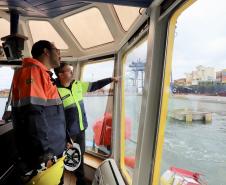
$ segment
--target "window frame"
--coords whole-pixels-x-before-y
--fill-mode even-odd
[[[125,127],[126,129],[125,120],[125,92],[124,94],[125,86],[125,79],[124,81],[125,75],[126,61],[127,57],[130,53],[131,52],[145,42],[146,39],[147,41],[147,33],[146,31],[139,36],[140,37],[135,38],[134,42],[132,44],[128,45],[122,56],[122,76],[121,99],[121,114],[120,123],[121,127],[120,132],[120,168],[123,176],[127,182],[127,183],[131,185],[132,183],[132,178],[129,174],[126,168],[125,161],[124,162],[125,154]],[[143,94],[142,97],[143,99]]]
[[[165,66],[163,72],[163,78],[162,93],[160,102],[158,130],[157,130],[155,154],[154,161],[152,179],[152,185],[159,184],[160,177],[161,163],[163,151],[164,137],[165,130],[167,121],[168,105],[169,96],[170,92],[169,93],[171,75],[172,67],[173,49],[175,34],[176,23],[179,16],[195,2],[197,0],[188,0],[188,1],[182,4],[182,5],[172,12],[168,22],[169,22],[167,30],[168,30],[167,41],[165,61]]]

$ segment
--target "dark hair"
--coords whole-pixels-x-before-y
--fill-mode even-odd
[[[44,53],[44,48],[49,49],[47,50],[51,50],[52,49],[52,45],[51,42],[50,42],[46,40],[40,40],[35,43],[34,44],[32,47],[31,53],[33,58],[37,59],[38,58]]]
[[[54,71],[57,77],[59,77],[59,73],[62,72],[63,68],[68,65],[70,66],[70,65],[64,62],[62,62],[61,64],[60,62],[60,66],[56,68],[54,68]]]

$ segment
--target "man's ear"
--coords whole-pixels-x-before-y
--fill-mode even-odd
[[[43,54],[47,56],[49,56],[49,50],[46,48],[44,48],[43,52],[44,50]]]

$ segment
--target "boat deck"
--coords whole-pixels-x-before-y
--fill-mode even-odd
[[[64,185],[76,185],[76,178],[74,174],[66,170],[65,169],[64,178]]]
[[[99,165],[100,165],[103,160],[101,159],[86,153],[84,156],[84,164],[95,170],[96,169],[97,169]],[[64,185],[76,185],[76,177],[73,173],[66,170],[65,169],[64,178]],[[87,179],[87,180],[86,184],[89,185],[89,184],[91,185],[92,184],[91,180],[93,179]]]

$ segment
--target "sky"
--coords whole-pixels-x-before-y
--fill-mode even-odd
[[[172,74],[173,80],[185,77],[185,73],[191,73],[194,69],[195,71],[197,66],[202,65],[206,67],[214,67],[216,72],[226,68],[226,12],[225,14],[226,0],[198,0],[181,14],[177,20],[173,52],[172,69]],[[131,60],[134,60],[138,55],[142,60],[146,58],[146,42],[138,47],[137,51],[129,56]]]
[[[180,78],[185,77],[185,73],[189,73],[193,70],[199,65],[202,65],[208,67],[214,67],[217,71],[226,68],[226,48],[226,12],[225,14],[226,0],[197,0],[194,4],[182,13],[177,22],[176,29],[174,46],[173,55],[172,74],[173,80]],[[0,89],[10,88],[11,80],[13,75],[13,71],[9,68],[1,67],[0,70]],[[130,60],[133,60],[137,58],[138,55],[141,60],[146,59],[146,42],[139,46],[137,50],[129,55]],[[96,66],[92,69],[95,71],[95,78],[100,78],[102,77],[101,73],[105,73],[108,69],[103,66]],[[90,70],[91,69],[87,69],[87,76],[85,80],[92,80],[92,74]],[[0,33],[5,31],[1,26]]]
[[[113,60],[109,60],[104,62],[92,64],[86,65],[83,70],[82,79],[84,81],[91,82],[96,81],[101,79],[106,78],[112,77],[113,74],[114,62]]]
[[[214,67],[216,71],[226,68],[226,18],[225,14],[226,0],[198,0],[188,9],[183,13],[182,13],[177,22],[175,37],[173,58],[172,73],[173,79],[185,77],[185,73],[189,73],[197,67],[198,65],[202,65],[208,67]]]

